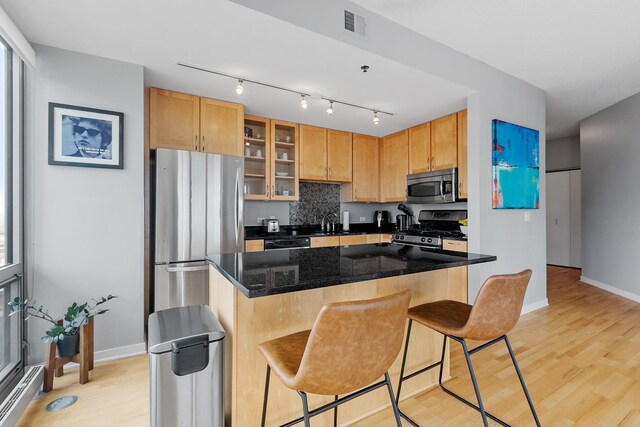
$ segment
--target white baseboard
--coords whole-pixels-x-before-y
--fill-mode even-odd
[[[636,302],[640,303],[640,295],[629,292],[606,284],[584,276],[580,276],[580,281],[599,288],[609,292]]]
[[[144,342],[135,344],[106,350],[98,351],[94,352],[94,362],[100,362],[118,359],[142,354],[146,353],[146,346]]]
[[[548,306],[548,300],[549,299],[545,298],[544,299],[530,304],[528,304],[522,307],[521,314],[522,315],[526,314],[531,312]]]

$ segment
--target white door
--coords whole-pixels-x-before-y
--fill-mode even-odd
[[[546,173],[547,203],[547,264],[566,266],[571,266],[571,223],[570,171]]]

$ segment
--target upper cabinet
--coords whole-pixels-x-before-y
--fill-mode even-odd
[[[314,181],[346,182],[350,182],[352,178],[352,137],[351,133],[304,125],[300,125],[300,179]]]
[[[327,139],[327,149],[328,181],[339,182],[352,182],[352,134],[347,132],[328,130]]]
[[[171,148],[196,151],[200,151],[200,97],[154,88],[150,88],[149,95],[149,140],[151,148]]]
[[[406,200],[406,177],[408,173],[409,145],[408,129],[382,138],[380,145],[380,202],[401,202]]]
[[[214,100],[155,88],[150,88],[149,132],[150,148],[168,148],[207,152],[212,153],[238,156],[242,156],[242,142],[244,111],[244,107],[240,104]]]
[[[299,199],[299,157],[300,153],[299,130],[298,125],[294,123],[276,120],[270,120],[271,128],[270,134],[271,142],[271,179],[270,200],[278,200],[295,201]]]
[[[299,129],[300,135],[300,179],[307,180],[326,181],[328,176],[327,157],[327,129],[304,125],[300,125]]]
[[[205,98],[200,98],[200,122],[201,144],[200,151],[225,155],[242,156],[243,123],[244,119],[244,105]]]
[[[458,172],[459,198],[463,199],[467,199],[468,195],[468,182],[467,159],[467,110],[465,109],[457,113],[457,124],[458,128],[457,135],[457,146]]]
[[[457,155],[457,112],[453,114],[431,121],[431,170],[436,170],[454,168],[458,166]]]
[[[352,134],[352,182],[341,185],[341,200],[344,202],[375,202],[379,201],[379,157],[380,159],[379,139],[376,137],[358,134]]]
[[[266,118],[251,116],[246,115],[244,121],[244,151],[245,167],[244,194],[246,200],[269,200],[271,193],[271,156],[272,154],[270,134],[271,130],[270,120]]]
[[[409,174],[431,171],[431,167],[430,163],[431,159],[431,123],[428,122],[423,124],[413,127],[408,130],[409,146]]]

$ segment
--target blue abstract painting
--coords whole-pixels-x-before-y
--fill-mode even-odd
[[[494,209],[539,209],[539,131],[498,120],[492,120],[492,162],[493,182],[492,205]]]

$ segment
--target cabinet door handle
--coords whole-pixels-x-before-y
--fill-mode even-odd
[[[205,137],[203,134],[202,137],[201,151],[205,151]]]
[[[197,134],[195,135],[194,148],[197,152],[198,150],[198,136]]]
[[[269,198],[270,196],[270,194],[269,185],[266,185],[266,197]]]

